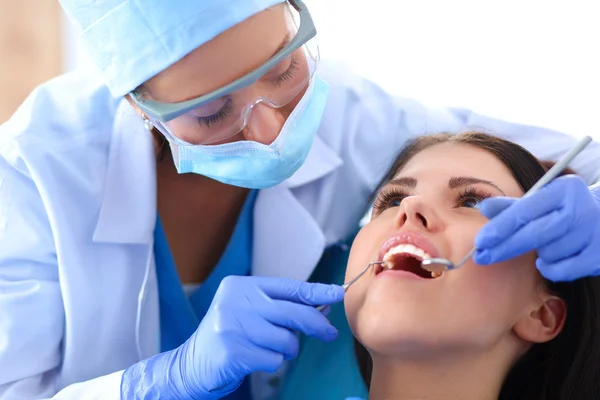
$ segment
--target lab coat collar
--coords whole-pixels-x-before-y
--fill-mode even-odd
[[[97,242],[140,244],[151,244],[156,220],[156,163],[153,139],[151,134],[145,129],[139,116],[124,98],[117,107],[110,144],[104,195],[93,239]]]
[[[341,158],[317,135],[314,140],[306,160],[296,173],[277,187],[293,189],[311,183],[320,179],[329,174],[343,164]]]
[[[310,211],[317,205],[303,204],[296,191],[302,191],[305,186],[316,182],[332,173],[343,164],[339,156],[321,139],[317,136],[314,141],[306,161],[300,169],[289,179],[278,186],[259,191],[254,210],[254,243],[252,257],[252,275],[290,278],[304,281],[309,278],[320,259],[326,246],[325,235]],[[319,187],[313,187],[312,191],[318,191]]]

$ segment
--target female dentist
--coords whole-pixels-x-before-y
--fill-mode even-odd
[[[308,9],[300,0],[177,0],[165,1],[117,0],[61,0],[63,8],[81,31],[81,38],[100,74],[83,71],[62,76],[38,87],[0,131],[0,399],[165,398],[213,399],[229,395],[250,398],[246,375],[258,371],[275,372],[285,379],[285,364],[299,352],[296,331],[325,340],[335,339],[336,331],[313,305],[339,303],[344,293],[338,286],[306,283],[324,253],[353,232],[371,192],[407,137],[440,131],[458,131],[469,125],[483,126],[531,149],[539,158],[552,159],[571,146],[573,139],[557,132],[502,123],[462,110],[430,110],[411,100],[391,98],[374,85],[335,66],[321,65],[314,44],[315,30]],[[590,145],[574,167],[592,183],[600,170],[600,145]],[[255,374],[251,387],[254,398],[277,397],[277,379]],[[589,191],[577,189],[560,208],[576,209],[575,203],[593,198]],[[596,271],[586,258],[575,273],[590,274]],[[494,243],[489,243],[488,257],[493,263]],[[588,223],[584,233],[599,237]]]

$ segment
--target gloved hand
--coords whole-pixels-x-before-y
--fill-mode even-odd
[[[507,260],[533,250],[537,251],[538,258],[536,262],[537,268],[544,277],[553,281],[569,281],[588,276],[600,275],[600,186],[589,188],[582,179],[573,174],[555,179],[529,198],[519,199],[503,197],[490,198],[483,201],[480,206],[481,213],[491,219],[480,231],[475,239],[476,252],[473,259],[477,264],[486,265]]]
[[[295,331],[327,341],[337,338],[337,331],[314,306],[335,304],[343,299],[344,291],[340,286],[301,282],[289,279],[229,276],[223,280],[218,289],[209,310],[195,333],[179,348],[140,362],[127,369],[123,376],[121,388],[121,399],[185,399],[203,400],[221,398],[234,391],[242,382],[245,376],[255,371],[275,372],[285,360],[296,358],[299,350],[299,339]]]

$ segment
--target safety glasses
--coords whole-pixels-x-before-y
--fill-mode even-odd
[[[244,76],[212,92],[191,100],[177,103],[166,103],[155,101],[136,91],[130,94],[131,99],[148,117],[155,127],[163,133],[167,139],[181,146],[197,144],[209,144],[225,140],[237,134],[245,128],[249,120],[253,107],[261,103],[273,108],[284,107],[306,89],[316,69],[319,58],[318,48],[314,40],[316,31],[311,15],[303,2],[299,0],[290,0],[288,27],[288,35],[291,39],[280,51],[258,68]]]

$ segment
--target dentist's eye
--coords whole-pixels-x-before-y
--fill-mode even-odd
[[[492,196],[490,193],[470,187],[465,189],[464,191],[459,194],[456,205],[457,207],[474,208],[479,208],[480,204],[483,200]]]
[[[275,78],[270,81],[277,86],[283,85],[286,81],[293,79],[298,71],[299,71],[298,62],[295,58],[292,57],[290,63],[289,67],[281,74]]]
[[[408,196],[405,192],[396,187],[385,187],[380,190],[377,196],[374,203],[373,210],[373,215],[377,215],[389,208],[396,207],[400,206],[402,200]]]
[[[220,109],[214,113],[210,115],[206,116],[198,116],[196,117],[199,124],[207,128],[211,127],[211,126],[220,122],[227,118],[234,108],[233,104],[231,99],[228,99]]]

